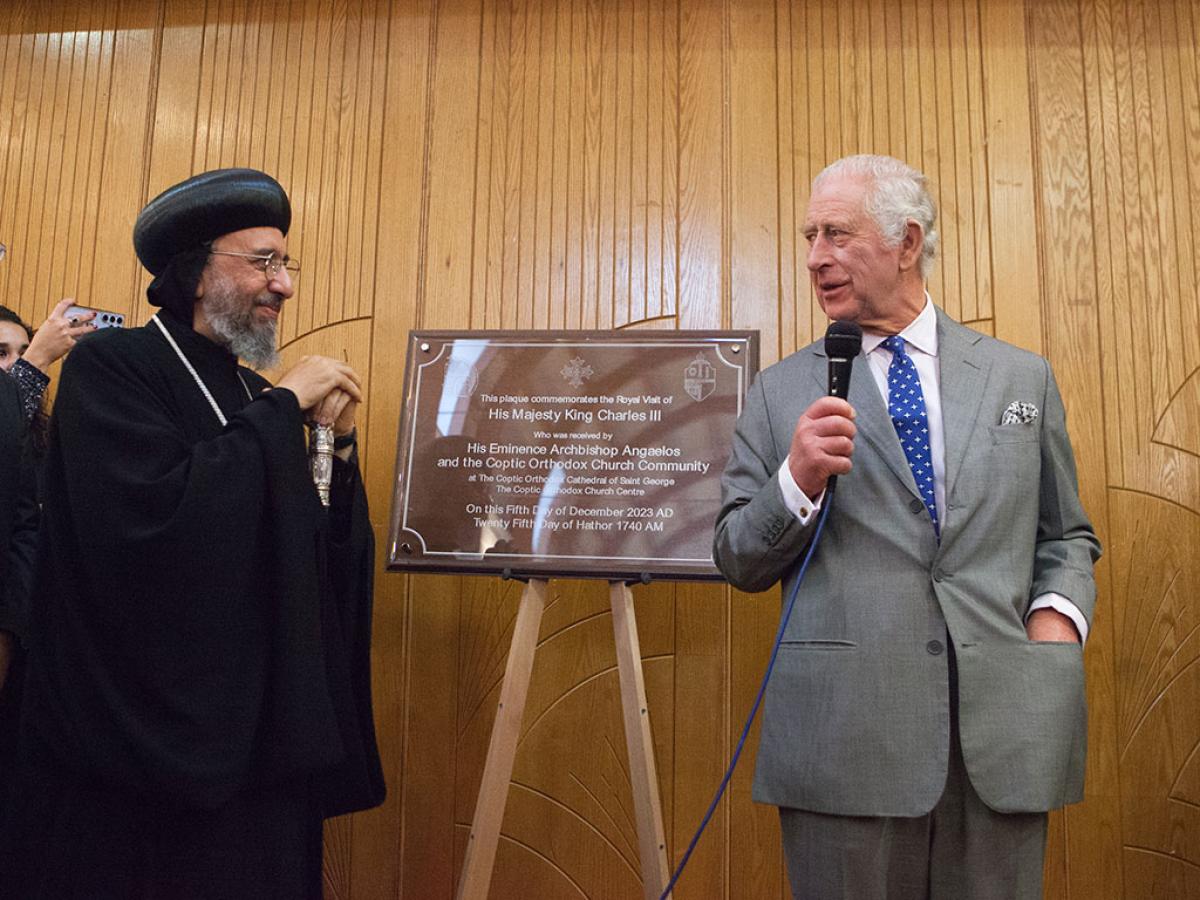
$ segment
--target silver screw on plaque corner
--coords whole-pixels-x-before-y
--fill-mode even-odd
[[[332,426],[315,424],[310,429],[310,451],[312,475],[321,503],[327,508],[330,504],[330,492],[333,468],[334,432]]]
[[[429,343],[423,342],[420,346],[421,351],[428,353],[431,348]]]
[[[733,345],[731,349],[734,354],[740,353],[740,345]]]

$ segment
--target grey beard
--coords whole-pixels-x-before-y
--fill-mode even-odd
[[[209,326],[228,350],[256,370],[272,369],[279,363],[279,355],[276,349],[276,325],[274,321],[257,325],[253,320],[253,306],[249,310],[237,311],[210,308],[207,312]]]

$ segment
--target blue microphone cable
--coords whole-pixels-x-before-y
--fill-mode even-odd
[[[782,640],[807,568],[821,536],[826,519],[833,504],[833,480],[827,487],[825,499],[813,536],[803,560],[794,585],[785,606],[767,667],[760,687],[744,726],[729,765],[711,803],[671,879],[658,900],[667,900],[686,865],[722,797],[740,757],[750,729],[759,709],[781,646]]]

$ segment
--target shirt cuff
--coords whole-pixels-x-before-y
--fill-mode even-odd
[[[14,363],[9,374],[17,383],[26,420],[31,422],[40,407],[43,396],[50,382],[49,376],[24,359],[18,358]]]
[[[824,491],[813,501],[799,488],[792,476],[786,458],[778,473],[778,479],[785,506],[803,526],[807,525],[820,509]]]
[[[1068,599],[1064,596],[1053,592],[1048,592],[1036,598],[1031,604],[1025,617],[1026,621],[1034,611],[1044,608],[1050,608],[1068,617],[1074,624],[1079,634],[1081,646],[1086,643],[1089,629],[1087,621],[1079,609]]]

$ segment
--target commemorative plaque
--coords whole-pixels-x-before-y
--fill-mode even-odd
[[[712,527],[720,502],[720,476],[729,455],[735,423],[758,363],[757,332],[492,332],[412,332],[409,341],[388,558],[390,569],[489,573],[545,577],[721,579],[711,558]]]

